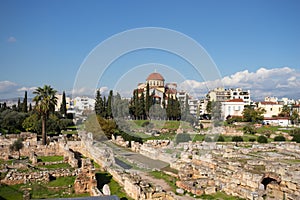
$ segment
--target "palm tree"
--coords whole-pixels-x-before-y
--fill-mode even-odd
[[[36,95],[32,100],[36,102],[36,104],[35,108],[40,115],[42,120],[42,144],[45,145],[46,145],[46,121],[49,115],[50,111],[54,111],[55,106],[57,102],[57,97],[55,96],[57,91],[53,89],[50,85],[44,85],[44,87],[39,87],[32,93]]]

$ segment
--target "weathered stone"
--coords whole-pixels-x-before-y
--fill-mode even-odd
[[[111,195],[110,187],[106,184],[104,185],[102,190],[104,195]]]

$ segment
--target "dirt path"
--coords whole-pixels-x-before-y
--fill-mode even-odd
[[[162,190],[168,191],[172,191],[172,188],[162,179],[157,179],[149,175],[148,173],[140,171],[137,171],[138,175],[139,175],[143,178],[142,179],[147,181],[151,183],[156,186],[160,186],[164,189]]]

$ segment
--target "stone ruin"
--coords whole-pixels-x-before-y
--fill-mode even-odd
[[[98,196],[102,194],[97,188],[97,181],[95,177],[95,170],[92,163],[90,159],[83,159],[82,162],[82,166],[79,171],[74,184],[75,193],[89,193],[94,196],[96,194]]]

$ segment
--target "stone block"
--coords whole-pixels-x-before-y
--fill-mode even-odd
[[[207,189],[206,187],[204,191],[206,195],[207,193],[209,195],[210,194],[214,194],[216,191],[216,187],[207,187]]]
[[[286,185],[289,189],[294,190],[296,191],[297,189],[297,185],[294,183],[290,182],[286,182]]]

